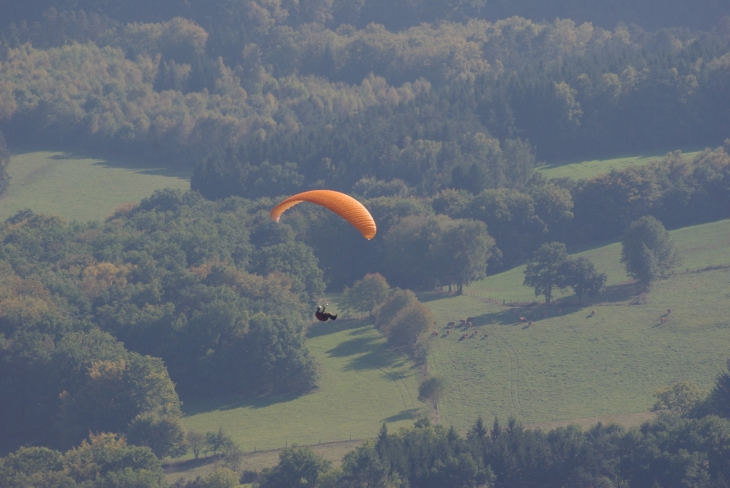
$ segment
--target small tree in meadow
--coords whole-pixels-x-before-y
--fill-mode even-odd
[[[601,294],[605,289],[605,284],[607,280],[606,274],[598,272],[592,262],[583,256],[575,259],[568,259],[562,263],[558,271],[561,287],[571,287],[581,302],[583,295],[594,296]]]
[[[560,272],[561,265],[568,260],[565,244],[558,242],[544,243],[533,255],[533,261],[528,264],[524,272],[525,277],[522,285],[534,288],[535,296],[544,295],[547,305],[551,302],[553,290],[557,287],[563,287],[562,283],[564,281]]]
[[[200,432],[191,430],[186,433],[186,439],[195,459],[198,459],[200,454],[203,449],[205,445],[205,435]]]
[[[666,274],[681,263],[680,257],[668,233],[660,221],[651,216],[644,216],[632,223],[625,232],[622,241],[622,251],[621,262],[625,264],[627,274],[636,279],[644,286],[648,286],[651,282]]]
[[[375,317],[375,325],[385,336],[389,335],[392,320],[399,311],[411,303],[417,302],[418,300],[414,293],[409,290],[395,289],[387,299],[375,309],[374,313]]]
[[[388,341],[392,346],[404,348],[411,352],[416,351],[427,331],[434,324],[433,316],[429,308],[417,301],[411,303],[399,311],[392,319],[390,323]]]
[[[419,387],[419,394],[418,399],[423,402],[430,401],[435,409],[437,408],[439,398],[442,396],[446,388],[445,382],[442,378],[436,377],[432,377],[421,383]]]
[[[225,450],[230,448],[234,444],[231,437],[221,428],[219,428],[218,432],[206,432],[205,437],[205,441],[208,448],[212,451],[214,456],[218,454],[219,450],[225,452]]]

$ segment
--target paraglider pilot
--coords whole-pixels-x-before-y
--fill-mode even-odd
[[[328,319],[335,320],[337,319],[337,315],[333,315],[329,313],[325,312],[325,306],[318,306],[315,315],[318,320],[323,321],[327,321]]]

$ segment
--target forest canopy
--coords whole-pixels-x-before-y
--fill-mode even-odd
[[[479,193],[482,189],[522,186],[538,161],[552,162],[604,154],[719,145],[730,133],[730,15],[712,1],[713,19],[648,30],[632,19],[638,13],[627,7],[626,18],[607,23],[580,19],[594,15],[606,21],[598,4],[586,7],[587,16],[565,5],[568,18],[499,17],[480,14],[500,8],[483,2],[434,2],[421,21],[399,27],[375,20],[383,2],[243,2],[233,5],[210,1],[205,11],[174,0],[153,8],[107,7],[90,2],[45,3],[46,9],[13,3],[6,6],[8,23],[0,30],[0,127],[14,143],[41,141],[127,154],[158,163],[197,166],[192,185],[208,198],[275,196],[324,186],[349,193],[365,177],[389,184],[398,179],[412,194],[430,196],[449,187]],[[411,2],[388,2],[390,9],[414,8]]]
[[[73,222],[24,210],[0,224],[0,398],[0,432],[0,454],[31,444],[66,450],[79,444],[89,431],[115,433],[150,447],[153,429],[166,429],[168,443],[152,451],[128,446],[114,437],[95,437],[71,452],[19,451],[18,456],[46,456],[64,477],[71,461],[98,444],[120,455],[161,456],[177,452],[180,442],[180,398],[301,394],[318,387],[319,373],[302,339],[311,308],[326,293],[378,272],[393,285],[416,289],[461,288],[491,272],[525,262],[545,243],[581,244],[619,238],[633,221],[651,215],[668,228],[730,217],[730,5],[712,0],[581,2],[450,0],[320,0],[105,2],[94,0],[10,0],[0,4],[0,191],[7,189],[11,151],[25,145],[122,154],[150,164],[191,168],[191,192],[160,191],[139,203],[122,206],[103,222]],[[371,211],[379,232],[368,242],[338,217],[304,204],[288,211],[286,222],[273,224],[268,213],[281,196],[323,187],[351,194]],[[691,159],[676,151],[647,165],[604,174],[582,181],[548,180],[535,170],[542,164],[609,154],[670,151],[679,148],[709,147]],[[381,328],[397,346],[416,342],[433,323],[426,307],[412,302]],[[476,463],[474,473],[482,482],[501,472]],[[345,470],[356,476],[356,457],[374,455],[365,448],[346,460]],[[464,447],[449,464],[471,465]],[[147,467],[154,482],[161,480],[159,463]],[[448,443],[448,433],[422,430]],[[384,308],[368,309],[381,321]],[[434,472],[445,477],[446,464]]]

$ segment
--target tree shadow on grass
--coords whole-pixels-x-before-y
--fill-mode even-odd
[[[414,409],[409,409],[403,410],[397,414],[383,419],[380,421],[383,422],[390,423],[399,421],[404,420],[416,419],[419,415],[420,409],[416,408],[412,408]]]
[[[509,308],[500,311],[474,316],[473,325],[477,326],[493,324],[500,325],[516,325],[521,324],[529,326],[529,321],[536,321],[560,317],[570,314],[581,308],[589,308],[600,303],[617,303],[626,302],[638,296],[641,291],[640,284],[633,282],[609,286],[603,294],[593,298],[586,299],[582,302],[578,302],[575,296],[571,295],[554,299],[549,306],[541,304],[532,304]],[[525,321],[520,320],[523,316]],[[458,329],[464,326],[457,326]]]
[[[133,158],[98,156],[88,153],[72,151],[53,155],[48,158],[59,161],[66,160],[70,160],[87,159],[96,160],[92,165],[108,168],[118,168],[130,170],[140,174],[155,175],[174,177],[185,180],[189,180],[192,172],[192,167],[181,165],[161,165],[158,159],[148,160]]]
[[[278,403],[284,403],[295,400],[301,396],[300,394],[289,394],[291,395],[271,396],[261,396],[250,398],[233,397],[212,399],[200,401],[184,401],[183,406],[184,415],[188,416],[215,411],[225,411],[240,408],[250,408],[254,409],[265,408]]]
[[[383,375],[383,377],[391,381],[398,381],[406,378],[410,375],[408,373],[401,371],[389,371]]]
[[[393,368],[398,360],[394,353],[384,344],[372,344],[368,351],[364,349],[360,352],[364,353],[352,358],[344,368],[344,371],[359,371],[379,369]],[[390,380],[390,371],[384,376]]]
[[[641,285],[636,282],[630,282],[607,287],[605,292],[601,295],[595,298],[594,302],[607,302],[614,303],[627,301],[640,295],[641,291]]]
[[[417,293],[418,300],[422,303],[427,303],[433,301],[451,298],[461,296],[454,293],[449,293],[445,291],[441,291],[433,290],[435,291],[421,292]]]
[[[174,473],[183,472],[206,465],[215,463],[215,462],[220,460],[220,455],[216,456],[210,456],[200,457],[197,459],[191,459],[180,461],[176,461],[172,460],[162,465],[166,474],[170,474]]]
[[[356,335],[364,332],[362,331],[354,331],[372,324],[372,320],[368,319],[346,319],[342,318],[335,321],[316,322],[307,327],[306,338],[314,338],[339,332],[352,329]]]
[[[352,358],[344,368],[344,371],[357,371],[371,369],[378,369],[402,366],[402,358],[398,357],[394,352],[388,349],[387,345],[381,342],[379,337],[371,335],[367,337],[356,337],[342,342],[333,348],[325,351],[329,357],[338,358],[344,358],[352,356]],[[369,326],[363,326],[363,321],[357,321],[360,327],[351,327],[341,326],[341,330],[345,330],[352,329],[351,335],[355,336],[369,331]]]
[[[344,357],[370,352],[374,349],[373,344],[377,339],[374,337],[363,337],[345,341],[339,344],[335,347],[325,352],[331,357]]]

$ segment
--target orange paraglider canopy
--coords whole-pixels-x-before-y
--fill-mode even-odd
[[[302,202],[308,202],[320,205],[339,215],[359,231],[368,240],[373,238],[376,233],[376,225],[373,218],[367,209],[359,202],[353,198],[345,194],[330,190],[313,190],[297,194],[286,199],[281,202],[272,209],[270,215],[273,220],[278,222],[283,212],[293,206]]]

